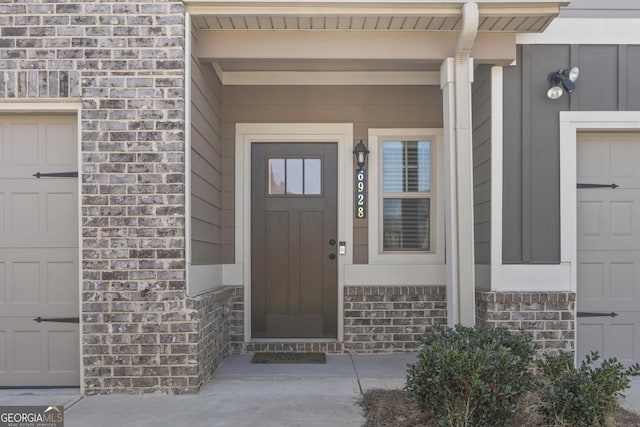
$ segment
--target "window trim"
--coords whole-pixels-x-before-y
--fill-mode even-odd
[[[386,129],[370,129],[368,134],[370,155],[368,161],[369,225],[368,229],[369,245],[369,264],[444,264],[445,257],[444,244],[444,200],[442,196],[444,183],[443,168],[443,129],[419,128]],[[382,142],[390,139],[401,140],[428,140],[432,142],[431,191],[429,196],[431,207],[431,251],[427,252],[405,251],[385,252],[382,247],[383,233],[383,215],[382,210],[383,202],[382,179]]]

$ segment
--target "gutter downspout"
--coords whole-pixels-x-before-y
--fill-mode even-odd
[[[455,52],[455,58],[447,58],[445,65],[453,82],[453,97],[449,111],[453,120],[453,126],[449,123],[451,133],[449,141],[450,147],[450,213],[449,218],[451,222],[449,229],[450,233],[447,262],[451,284],[449,288],[451,293],[448,297],[448,325],[460,324],[471,326],[475,324],[475,279],[473,197],[472,123],[471,86],[473,79],[473,61],[471,53],[478,32],[479,18],[479,11],[477,3],[465,3],[462,9],[462,26]]]

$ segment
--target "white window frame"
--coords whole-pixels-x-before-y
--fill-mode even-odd
[[[369,259],[369,264],[444,264],[445,259],[444,234],[444,219],[445,215],[443,193],[444,186],[443,167],[443,129],[417,128],[403,128],[401,129],[369,129],[368,137],[369,141],[368,175]],[[427,252],[404,251],[384,252],[382,248],[382,218],[382,181],[381,177],[382,167],[382,143],[388,140],[399,140],[404,141],[427,140],[432,143],[432,186],[430,195],[431,213],[431,224],[430,228],[431,250]]]

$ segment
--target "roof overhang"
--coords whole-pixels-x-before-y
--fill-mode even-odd
[[[461,27],[463,5],[468,2],[457,0],[415,0],[393,1],[372,0],[364,1],[271,1],[241,0],[231,1],[185,0],[186,10],[191,14],[195,27],[200,30],[382,30],[405,31],[458,31]],[[480,14],[479,31],[518,32],[542,32],[558,14],[561,6],[568,5],[570,1],[528,0],[476,0]]]
[[[186,11],[189,15],[193,31],[193,54],[203,62],[211,62],[223,82],[246,81],[249,72],[272,76],[276,72],[335,73],[328,80],[335,80],[337,75],[346,76],[346,72],[377,72],[376,79],[385,72],[401,73],[408,78],[394,81],[412,81],[418,72],[437,72],[444,58],[455,55],[457,43],[463,24],[463,7],[468,2],[457,0],[404,0],[298,1],[238,0],[232,1],[184,0]],[[476,0],[479,16],[477,36],[471,53],[476,63],[507,65],[515,59],[516,33],[542,32],[569,1],[533,0]],[[326,78],[327,74],[315,74],[311,81]],[[291,74],[279,74],[282,81],[290,81]]]

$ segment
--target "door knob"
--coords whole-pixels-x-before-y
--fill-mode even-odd
[[[330,245],[333,246],[336,244],[336,240],[334,239],[330,239],[329,242]]]
[[[330,253],[329,255],[329,259],[333,260],[334,259],[336,258],[336,254],[334,253]]]

